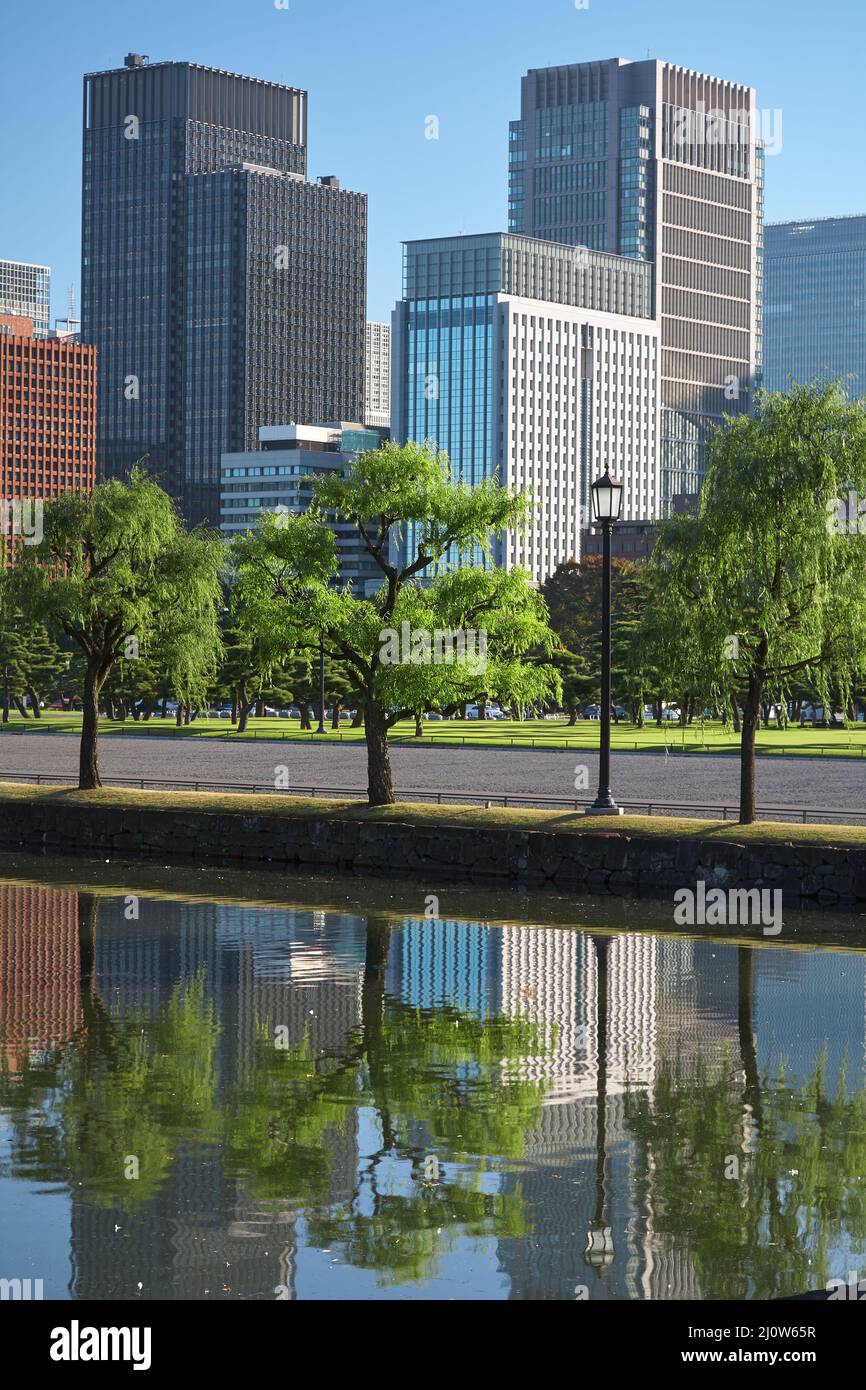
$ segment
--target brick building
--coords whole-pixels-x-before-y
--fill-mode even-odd
[[[38,522],[35,503],[67,491],[89,492],[96,482],[96,348],[65,340],[36,338],[32,319],[0,313],[0,538],[37,541]]]

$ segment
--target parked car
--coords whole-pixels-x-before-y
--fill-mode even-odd
[[[424,713],[424,719],[430,721],[439,722],[443,722],[443,717],[440,713],[433,711],[429,711]]]

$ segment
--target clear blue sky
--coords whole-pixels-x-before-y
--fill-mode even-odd
[[[866,7],[863,0],[732,0],[702,5],[693,0],[591,0],[586,11],[565,0],[290,0],[286,11],[269,0],[29,0],[3,0],[2,32],[5,59],[0,87],[0,256],[52,265],[52,316],[65,312],[67,285],[79,283],[81,74],[120,65],[127,51],[147,52],[153,60],[189,60],[303,87],[310,92],[310,175],[333,173],[348,187],[369,193],[369,316],[387,318],[400,287],[402,239],[506,228],[507,122],[519,114],[520,77],[528,67],[612,57],[655,57],[757,87],[760,107],[782,109],[782,152],[767,161],[767,220],[866,212],[863,104]],[[440,139],[425,140],[425,117],[439,116]]]

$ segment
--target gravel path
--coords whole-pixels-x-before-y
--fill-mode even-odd
[[[224,743],[219,740],[122,736],[105,736],[100,743],[103,776],[253,783],[272,783],[277,765],[287,766],[291,785],[360,789],[366,785],[366,757],[363,745],[312,745],[273,742]],[[402,795],[411,790],[471,792],[476,794],[562,797],[595,795],[598,757],[588,752],[427,747],[392,749],[395,786]],[[623,799],[737,804],[739,764],[735,756],[620,753],[613,758],[613,793]],[[866,811],[866,762],[851,758],[771,757],[758,760],[758,803]],[[0,735],[0,781],[5,772],[71,774],[76,771],[78,742],[74,735],[29,733],[25,735]],[[589,789],[575,792],[575,771],[580,766],[588,768]]]

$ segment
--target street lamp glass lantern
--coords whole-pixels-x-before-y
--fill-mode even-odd
[[[591,489],[593,512],[593,520],[600,522],[612,522],[618,520],[622,506],[623,484],[613,478],[607,471],[602,477],[593,482]]]

